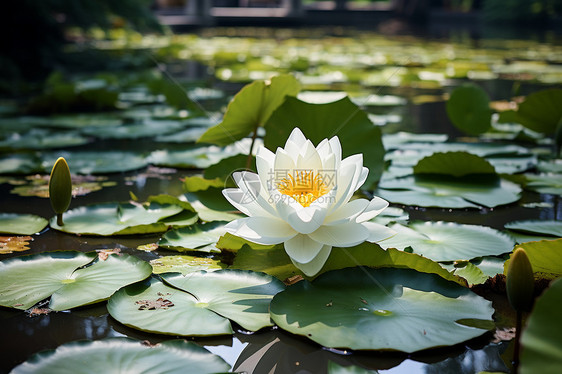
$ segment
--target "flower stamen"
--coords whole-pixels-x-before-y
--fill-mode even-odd
[[[279,192],[285,195],[292,197],[304,207],[308,207],[316,200],[329,192],[328,186],[323,182],[321,176],[318,174],[315,175],[313,171],[295,171],[295,176],[289,173],[288,172],[287,177],[282,179],[277,185]]]

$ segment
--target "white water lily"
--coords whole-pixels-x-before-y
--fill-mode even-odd
[[[275,154],[261,146],[256,155],[257,174],[245,171],[234,173],[233,177],[239,188],[230,188],[222,191],[229,203],[248,216],[228,223],[225,228],[227,232],[255,243],[269,245],[282,243],[293,264],[309,276],[317,274],[326,262],[333,247],[352,247],[365,241],[378,242],[394,235],[394,231],[382,225],[369,221],[380,213],[388,206],[388,202],[380,198],[349,200],[367,178],[368,170],[363,164],[362,154],[352,155],[342,160],[341,144],[337,136],[324,140],[316,147],[303,134],[300,129],[295,127],[283,148],[278,148]]]

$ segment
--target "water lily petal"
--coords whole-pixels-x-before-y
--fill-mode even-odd
[[[281,148],[278,148],[275,155],[274,168],[272,177],[274,178],[274,183],[278,183],[290,173],[293,174],[295,169],[296,169],[296,165],[292,155]]]
[[[286,142],[284,149],[291,155],[298,155],[302,149],[307,140],[302,131],[298,128],[294,128]]]
[[[341,206],[340,208],[328,215],[324,221],[324,225],[335,225],[353,221],[365,211],[369,206],[371,201],[364,199],[357,199]]]
[[[388,239],[396,235],[396,231],[383,225],[378,224],[373,222],[364,222],[360,224],[367,228],[369,232],[369,236],[367,241],[375,243]]]
[[[277,211],[280,217],[292,227],[296,231],[303,234],[308,234],[318,229],[323,223],[327,213],[327,209],[323,209],[315,206],[304,207],[291,197],[285,195],[285,198],[280,200],[276,205]]]
[[[385,200],[379,197],[375,196],[369,203],[369,204],[362,214],[357,217],[356,222],[362,222],[367,221],[375,217],[388,207],[389,203]]]
[[[336,135],[329,140],[329,141],[331,149],[335,156],[336,163],[335,167],[336,169],[340,167],[341,162],[342,158],[342,153],[341,144],[339,139]]]
[[[256,157],[256,168],[262,184],[263,188],[267,191],[271,191],[276,188],[274,181],[274,178],[272,178],[274,172],[275,158],[275,154],[266,148],[262,146],[258,150]]]
[[[316,174],[320,170],[323,168],[322,161],[316,149],[312,143],[308,139],[304,145],[297,157],[296,168],[299,171],[312,171]]]
[[[229,192],[227,196],[234,200],[238,205],[232,204],[240,209],[240,205],[245,205],[249,213],[246,213],[243,209],[241,211],[250,216],[266,216],[270,215],[277,218],[277,213],[274,207],[269,202],[269,192],[265,191],[261,183],[261,179],[254,173],[246,171],[233,173],[233,178],[241,191],[237,194]]]
[[[356,245],[361,243],[368,239],[370,234],[369,229],[361,224],[358,224],[354,222],[349,222],[339,225],[326,225],[322,226],[312,233],[308,234],[312,239],[325,244],[340,247],[347,247]]]
[[[307,276],[313,276],[317,274],[322,268],[326,262],[332,250],[332,246],[328,245],[324,245],[313,260],[307,263],[300,263],[291,258],[293,264],[299,269]]]
[[[324,245],[312,239],[307,235],[302,234],[298,234],[284,243],[285,250],[291,259],[300,263],[308,263],[312,261],[318,254]]]
[[[230,222],[225,226],[225,230],[233,235],[238,236],[250,241],[260,244],[269,245],[282,243],[292,238],[297,234],[288,224],[281,220],[276,218],[260,217],[246,217]]]

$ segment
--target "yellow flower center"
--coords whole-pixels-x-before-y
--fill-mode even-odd
[[[308,207],[312,203],[320,197],[329,192],[328,186],[323,182],[321,177],[317,174],[315,175],[313,171],[296,171],[294,177],[292,174],[288,173],[286,178],[283,178],[277,185],[278,190],[283,194],[292,197],[304,207]]]

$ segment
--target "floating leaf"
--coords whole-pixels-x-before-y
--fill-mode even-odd
[[[473,84],[456,87],[451,94],[446,106],[447,113],[452,123],[458,128],[466,133],[473,135],[478,135],[488,130],[491,125],[491,118],[492,112],[490,108],[490,100],[488,94],[481,88]]]
[[[427,207],[458,208],[477,208],[478,204],[488,207],[495,207],[500,205],[509,204],[519,200],[521,189],[518,185],[503,179],[499,181],[495,178],[454,178],[417,176],[413,177],[398,178],[389,180],[385,179],[381,180],[376,194],[382,198],[393,203]]]
[[[522,221],[513,221],[505,224],[504,227],[507,229],[528,234],[532,234],[545,235],[557,237],[562,237],[562,222],[557,220],[526,220]]]
[[[527,321],[527,325],[522,334],[521,339],[521,343],[523,347],[521,358],[520,373],[525,374],[539,373],[552,374],[558,373],[562,367],[562,337],[560,333],[562,329],[562,321],[559,314],[560,301],[562,298],[562,280],[559,279],[551,283],[550,287],[536,300],[534,308],[530,316]]]
[[[27,214],[4,213],[0,213],[0,233],[20,235],[31,235],[40,232],[47,226],[48,222],[46,219],[35,215]]]
[[[211,252],[221,252],[215,246],[220,237],[226,233],[224,226],[228,222],[216,221],[201,224],[197,224],[173,230],[168,232],[162,237],[158,243],[160,247],[162,247],[182,252],[188,251]]]
[[[33,238],[29,236],[0,236],[0,254],[7,254],[15,252],[20,252],[25,251],[31,249],[28,247],[29,243]]]
[[[283,284],[270,276],[260,273],[237,270],[219,270],[211,272],[195,272],[184,275],[173,273],[162,274],[163,283],[154,278],[122,289],[111,298],[108,304],[108,310],[112,317],[124,324],[145,331],[175,335],[188,335],[201,336],[231,334],[232,330],[229,319],[233,320],[244,328],[253,331],[272,325],[268,312],[269,302],[273,296],[284,288]],[[150,310],[138,308],[137,300],[156,300],[160,298],[170,301],[173,305],[165,309],[161,308]]]
[[[0,156],[0,174],[27,174],[44,171],[41,165],[41,161],[39,157],[35,154],[27,153],[20,153],[14,154],[4,155]]]
[[[287,95],[296,95],[300,89],[300,85],[296,79],[291,75],[280,75],[272,78],[269,84],[263,81],[256,81],[244,87],[233,99],[229,104],[222,122],[206,131],[198,141],[205,143],[210,143],[220,145],[225,145],[230,144],[247,136],[259,127],[264,125],[270,117],[274,110],[279,107]]]
[[[84,235],[127,235],[145,233],[165,232],[171,225],[183,226],[192,224],[197,221],[197,214],[176,204],[152,202],[145,206],[137,203],[107,203],[81,207],[65,212],[65,225],[59,226],[52,218],[51,223],[52,228],[69,233]]]
[[[218,270],[226,267],[226,265],[217,260],[210,258],[198,257],[183,255],[176,256],[165,256],[150,261],[154,274],[177,272],[185,274],[202,271],[200,270],[211,271]]]
[[[263,144],[272,151],[283,146],[294,127],[299,127],[307,138],[316,144],[327,138],[338,136],[342,145],[342,156],[345,157],[359,153],[363,155],[364,166],[369,168],[369,174],[364,187],[369,187],[378,181],[382,173],[383,167],[384,148],[382,144],[380,129],[374,126],[366,114],[346,97],[338,101],[326,104],[309,104],[292,97],[288,97],[283,103],[272,115],[265,126],[266,132]]]
[[[562,249],[562,239],[555,240],[544,240],[536,242],[529,242],[520,244],[519,247],[524,249],[531,263],[534,275],[536,279],[554,279],[562,276]],[[504,274],[506,274],[510,261],[509,259],[504,265]]]
[[[231,221],[242,217],[243,216],[233,209],[232,205],[226,200],[222,194],[222,188],[217,188],[211,187],[205,190],[195,192],[187,193],[183,195],[196,211],[202,221]]]
[[[65,148],[83,145],[89,143],[89,139],[82,136],[75,132],[56,132],[43,129],[33,129],[24,133],[14,133],[2,140],[0,140],[0,149],[34,149]]]
[[[489,227],[474,225],[466,225],[449,222],[420,222],[411,224],[407,227],[396,223],[390,227],[398,233],[394,236],[377,244],[384,248],[395,248],[403,250],[408,247],[412,248],[414,252],[436,261],[469,260],[478,257],[503,254],[511,251],[515,243],[511,237]]]
[[[90,136],[95,136],[104,139],[136,139],[146,137],[155,137],[159,135],[164,135],[177,132],[185,127],[185,124],[180,121],[173,120],[146,119],[139,123],[129,124],[116,127],[106,128],[100,128],[96,127],[83,129],[82,132]]]
[[[68,162],[69,166],[73,173],[84,174],[101,174],[123,172],[135,170],[148,166],[148,164],[144,157],[135,153],[114,151],[95,152],[85,151],[78,151],[74,152],[62,152],[55,154],[48,154],[44,155],[42,165],[45,170],[50,170],[59,156],[65,158]]]
[[[410,269],[362,269],[350,268],[322,274],[313,282],[301,281],[274,296],[270,307],[272,319],[280,327],[292,333],[305,336],[326,347],[349,348],[359,350],[387,349],[409,352],[440,346],[453,345],[483,334],[487,330],[462,324],[462,320],[470,319],[493,325],[491,319],[494,312],[490,302],[478,296],[467,289],[452,282],[448,282],[437,276],[418,272]]]
[[[466,152],[450,152],[442,153],[438,152],[424,158],[417,163],[413,170],[415,174],[440,174],[451,175],[454,177],[460,177],[473,174],[495,174],[496,172],[493,166],[483,158]]]
[[[132,256],[126,255],[111,255],[104,261],[94,261],[98,256],[94,253],[87,253],[68,251],[62,252],[51,252],[9,259],[0,263],[0,305],[25,310],[44,299],[50,297],[49,309],[58,311],[106,300],[117,290],[125,285],[139,281],[151,274],[152,270],[149,264]]]
[[[49,175],[43,175],[35,174],[25,177],[26,182],[16,181],[12,181],[11,184],[18,184],[18,186],[13,188],[10,192],[21,196],[34,196],[48,199],[49,195],[48,181],[49,183]],[[92,192],[98,191],[105,187],[115,186],[117,182],[107,181],[107,177],[87,175],[72,175],[72,195],[73,197],[86,195]]]
[[[58,374],[65,372],[71,372],[77,374],[87,374],[93,371],[101,373],[115,372],[117,367],[119,372],[142,373],[149,370],[151,374],[163,374],[179,372],[187,374],[209,374],[229,371],[230,367],[223,359],[194,343],[183,340],[168,340],[153,346],[128,338],[110,338],[96,341],[82,341],[67,343],[60,346],[55,350],[46,351],[36,354],[26,361],[13,369],[12,374],[29,374],[33,373]]]

